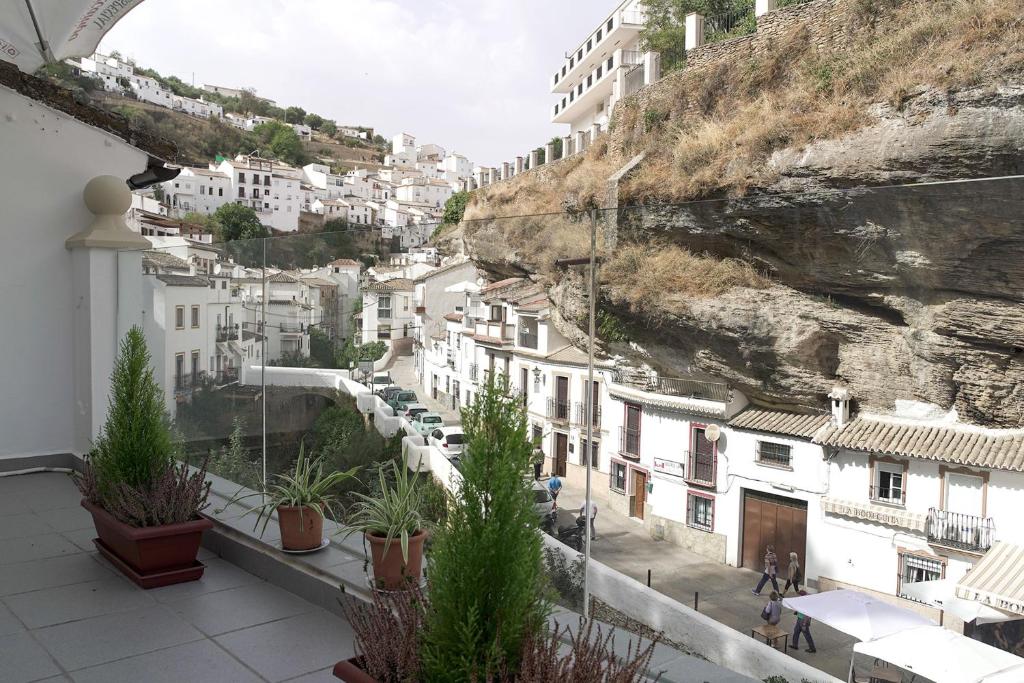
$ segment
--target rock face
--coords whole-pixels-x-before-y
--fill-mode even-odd
[[[690,301],[682,310],[667,310],[656,323],[610,304],[611,310],[630,323],[630,335],[648,354],[644,359],[668,375],[694,374],[725,379],[756,401],[783,406],[823,407],[826,393],[836,384],[848,384],[859,406],[886,412],[899,399],[922,401],[957,410],[962,419],[982,425],[1012,427],[1024,425],[1024,179],[1011,177],[1024,171],[1024,88],[1006,88],[946,94],[922,89],[899,109],[876,107],[877,123],[845,138],[775,153],[769,162],[777,177],[772,185],[741,199],[619,209],[618,241],[669,242],[721,258],[742,258],[770,276],[774,284],[763,290],[735,289],[715,298]],[[553,284],[552,297],[561,310],[556,320],[570,338],[582,343],[586,309],[576,277]],[[494,228],[466,240],[466,251],[505,274],[520,257],[501,245],[502,229]],[[961,178],[999,178],[972,182],[943,182]]]
[[[693,302],[648,340],[648,350],[670,370],[706,372],[724,377],[763,401],[822,405],[823,395],[836,382],[848,383],[861,404],[879,410],[891,409],[895,399],[911,399],[956,408],[963,419],[994,426],[1020,426],[1024,419],[1024,179],[1002,177],[1020,174],[1024,165],[1024,88],[942,94],[922,90],[901,112],[879,107],[879,123],[843,139],[776,153],[770,161],[779,178],[759,196],[620,212],[619,240],[666,240],[699,252],[744,259],[769,274],[777,285],[766,291],[734,291],[714,299]],[[1001,178],[971,182],[939,182],[964,177]]]

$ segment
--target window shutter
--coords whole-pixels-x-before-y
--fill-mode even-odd
[[[693,524],[693,516],[692,512],[693,506],[693,498],[692,494],[688,494],[686,499],[687,503],[686,508],[686,519],[688,524]]]

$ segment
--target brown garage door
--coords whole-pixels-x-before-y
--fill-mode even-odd
[[[779,576],[785,578],[788,569],[789,552],[794,551],[798,553],[803,570],[806,575],[806,530],[807,502],[758,492],[744,491],[742,566],[759,571],[763,570],[763,558],[767,544],[773,544],[779,559]]]

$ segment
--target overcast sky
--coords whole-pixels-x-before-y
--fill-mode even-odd
[[[548,83],[567,51],[576,47],[618,3],[612,0],[146,0],[113,28],[100,47],[105,53],[115,49],[164,75],[176,75],[184,80],[235,87],[251,87],[283,106],[297,105],[343,124],[371,126],[388,138],[401,131],[416,135],[418,143],[432,142],[467,156],[477,164],[492,166],[543,144],[555,134],[566,134],[567,126],[550,123],[550,110],[555,101]]]

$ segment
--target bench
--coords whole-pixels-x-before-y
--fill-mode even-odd
[[[789,633],[777,625],[767,624],[762,624],[751,629],[751,637],[764,639],[766,645],[770,645],[773,649],[777,649],[776,643],[781,638],[783,642],[783,649],[784,653],[788,653]]]

